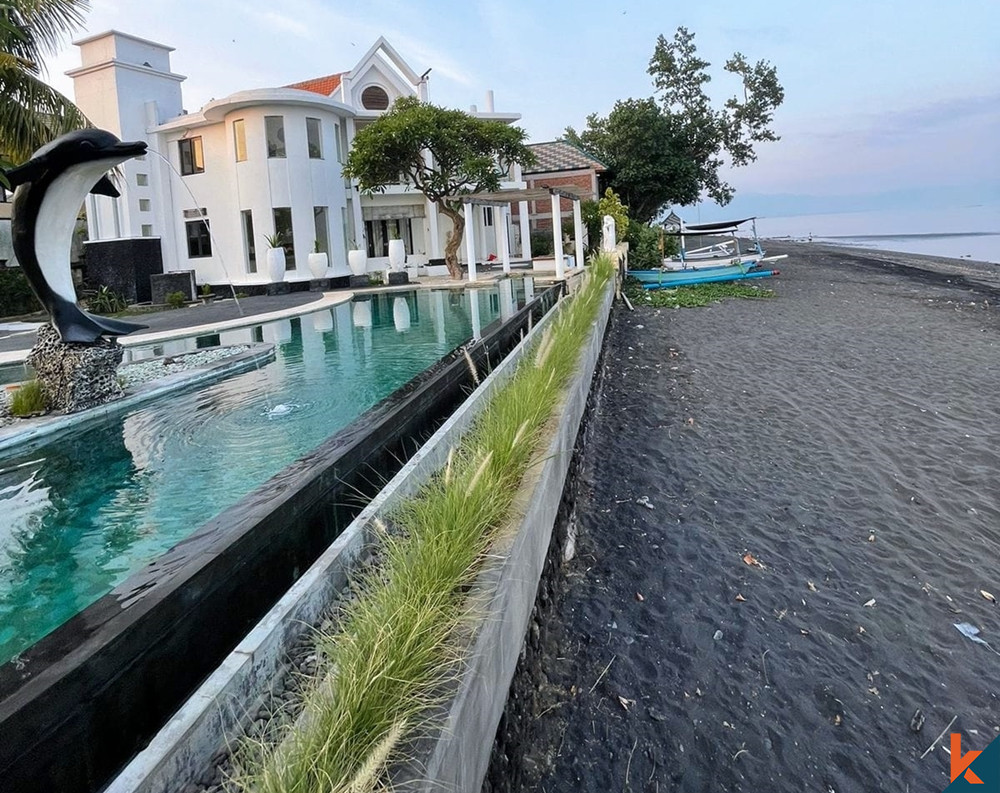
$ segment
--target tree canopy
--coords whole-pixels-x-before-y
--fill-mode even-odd
[[[601,159],[609,167],[608,185],[620,195],[635,220],[649,223],[669,204],[686,205],[695,203],[703,193],[722,205],[730,202],[735,190],[719,176],[726,161],[737,168],[756,160],[754,144],[780,139],[771,129],[774,111],[782,102],[785,94],[778,80],[776,68],[763,60],[751,65],[741,53],[736,53],[724,64],[724,70],[741,78],[742,96],[732,96],[716,109],[704,88],[712,79],[707,70],[711,64],[697,56],[693,33],[680,26],[671,41],[659,35],[648,70],[658,94],[657,98],[618,100],[607,117],[591,114],[582,133],[568,127],[567,138]]]
[[[16,164],[28,159],[31,153],[58,135],[87,125],[87,120],[74,104],[42,80],[43,71],[42,58],[57,51],[64,36],[82,24],[84,12],[90,8],[87,0],[8,0],[0,5],[0,160]]]
[[[451,219],[453,226],[446,239],[445,258],[452,277],[461,278],[457,253],[464,233],[465,219],[461,212],[462,196],[477,192],[498,190],[501,180],[516,161],[525,165],[534,161],[534,156],[524,144],[526,133],[522,129],[496,121],[481,120],[461,111],[447,109],[421,102],[413,97],[404,97],[396,100],[391,109],[356,134],[344,171],[345,176],[357,179],[361,190],[367,193],[380,192],[404,179],[437,205],[442,213]]]

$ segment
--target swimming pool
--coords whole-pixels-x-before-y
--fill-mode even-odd
[[[12,658],[299,458],[449,352],[480,333],[485,326],[512,313],[525,294],[526,279],[484,289],[383,293],[311,314],[210,337],[182,340],[133,353],[133,360],[220,343],[267,341],[276,344],[275,362],[191,392],[169,396],[43,446],[0,459],[0,663]]]

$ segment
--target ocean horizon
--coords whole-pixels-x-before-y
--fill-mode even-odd
[[[871,248],[892,251],[1000,263],[1000,205],[979,205],[975,206],[939,210],[862,212],[780,217],[758,217],[757,232],[764,239],[807,241],[851,247]]]

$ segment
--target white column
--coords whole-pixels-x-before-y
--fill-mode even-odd
[[[499,209],[499,217],[500,221],[499,228],[501,229],[500,240],[501,251],[503,270],[505,274],[509,274],[511,270],[510,248],[509,237],[509,230],[510,210],[509,206],[505,206]]]
[[[521,256],[530,262],[532,258],[530,238],[530,225],[527,201],[519,201],[519,222],[521,234]]]
[[[556,279],[563,279],[565,276],[565,266],[563,256],[563,249],[561,227],[561,197],[554,193],[551,197],[553,235],[555,262],[555,275]]]
[[[468,261],[469,282],[473,282],[477,281],[476,261],[475,232],[475,219],[474,205],[470,203],[464,203],[465,225],[465,231],[466,253]]]
[[[576,266],[580,267],[584,266],[583,234],[583,230],[581,208],[581,203],[579,199],[574,199],[573,204],[574,225]]]
[[[433,258],[437,259],[442,257],[440,241],[439,226],[439,216],[438,207],[435,202],[427,201],[427,207],[430,241],[428,249],[429,253],[429,258]]]

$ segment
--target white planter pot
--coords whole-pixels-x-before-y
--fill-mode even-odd
[[[273,282],[280,282],[284,280],[286,270],[285,257],[285,252],[283,248],[270,248],[266,254],[266,260],[269,278]]]
[[[366,251],[358,249],[348,251],[348,261],[352,274],[357,276],[364,275],[367,269],[367,255]]]
[[[327,254],[323,252],[313,252],[308,255],[308,264],[311,274],[314,279],[319,279],[325,277],[328,267],[328,261]]]
[[[405,265],[406,256],[404,244],[402,240],[397,239],[395,240],[390,240],[388,244],[388,255],[391,272],[402,272]]]

